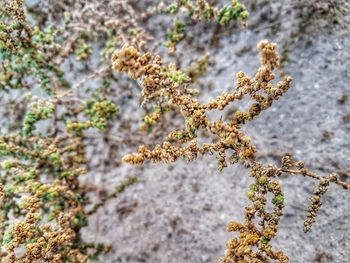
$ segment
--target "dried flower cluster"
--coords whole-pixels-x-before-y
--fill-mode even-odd
[[[6,251],[4,262],[36,262],[40,260],[51,262],[86,262],[89,256],[108,248],[85,243],[81,240],[79,230],[87,224],[87,219],[84,208],[87,203],[83,189],[79,184],[78,178],[86,172],[84,165],[86,161],[83,144],[80,138],[68,137],[59,137],[52,139],[33,136],[27,138],[16,135],[0,136],[0,145],[2,160],[1,166],[3,171],[1,182],[4,187],[2,197],[1,216],[3,220],[1,226],[1,232],[6,234],[1,236],[3,247]],[[18,254],[17,249],[24,245],[24,253]],[[14,222],[13,217],[17,218]]]
[[[263,40],[257,46],[261,54],[261,66],[253,78],[242,72],[238,72],[235,90],[231,93],[224,93],[208,103],[201,104],[188,92],[190,81],[179,81],[170,74],[169,68],[177,68],[173,65],[164,66],[160,57],[148,53],[142,54],[133,47],[126,45],[112,55],[113,70],[127,73],[130,77],[137,80],[142,90],[142,95],[145,103],[162,103],[169,107],[178,109],[184,119],[184,129],[170,132],[166,141],[161,145],[157,145],[152,149],[148,149],[145,145],[140,146],[137,153],[126,155],[122,161],[133,164],[141,164],[148,160],[155,162],[173,162],[182,157],[189,161],[193,161],[200,155],[217,152],[218,170],[228,167],[228,160],[232,164],[241,162],[252,170],[250,176],[256,181],[250,187],[247,195],[251,202],[245,209],[245,223],[231,222],[228,226],[228,231],[239,232],[239,236],[233,238],[228,242],[226,254],[218,260],[223,263],[242,262],[269,262],[273,260],[283,263],[289,262],[288,257],[281,251],[273,251],[270,241],[277,235],[279,221],[283,214],[284,202],[284,195],[278,178],[282,173],[301,174],[319,180],[320,184],[314,191],[312,202],[304,227],[305,232],[309,230],[321,205],[320,198],[326,191],[331,181],[349,190],[350,185],[337,179],[334,174],[326,178],[317,175],[303,168],[302,163],[294,164],[288,156],[283,158],[281,167],[262,164],[256,160],[256,149],[249,138],[241,129],[242,125],[251,120],[270,107],[274,101],[279,99],[291,86],[292,80],[291,76],[285,76],[274,86],[272,82],[275,78],[274,71],[280,67],[280,60],[276,44]],[[226,123],[221,120],[213,121],[207,117],[206,112],[216,109],[221,111],[230,104],[248,97],[253,101],[247,111],[236,111],[230,122]],[[200,130],[205,130],[217,138],[213,142],[200,145],[196,142]],[[271,212],[267,208],[268,201],[274,206]],[[226,155],[227,150],[234,151],[228,159]],[[296,170],[292,169],[295,165],[301,168]],[[269,200],[268,193],[274,196]]]
[[[81,177],[90,172],[95,174],[89,163],[88,153],[93,151],[89,136],[100,136],[104,141],[108,141],[111,134],[110,124],[118,118],[119,109],[116,99],[120,94],[111,87],[121,80],[112,71],[127,73],[132,79],[137,80],[142,90],[143,105],[150,104],[154,110],[146,112],[141,129],[150,131],[166,112],[177,110],[184,119],[183,129],[171,131],[164,142],[151,149],[141,144],[137,153],[126,155],[122,160],[134,164],[141,164],[148,160],[155,162],[176,162],[180,157],[192,162],[200,155],[216,153],[219,171],[230,165],[240,162],[249,168],[254,183],[250,185],[247,194],[250,203],[245,208],[245,222],[229,222],[227,230],[235,233],[228,243],[226,253],[218,260],[222,263],[243,262],[289,262],[284,252],[273,249],[270,241],[276,236],[284,207],[284,196],[279,177],[283,174],[303,175],[317,180],[320,184],[315,187],[304,225],[305,233],[310,230],[321,207],[321,200],[331,182],[349,190],[350,184],[342,181],[334,174],[324,177],[307,170],[303,162],[295,162],[288,156],[283,157],[281,167],[260,163],[256,157],[256,148],[250,138],[241,130],[244,124],[254,119],[288,91],[292,83],[291,77],[285,75],[276,84],[276,70],[281,66],[276,44],[264,40],[257,45],[261,55],[261,65],[253,77],[241,71],[237,73],[235,86],[232,92],[225,93],[206,103],[201,103],[194,97],[199,91],[190,87],[208,69],[209,57],[205,55],[182,72],[175,64],[164,65],[161,57],[138,51],[146,48],[151,36],[141,24],[159,9],[134,0],[91,1],[77,0],[71,6],[59,1],[40,1],[26,11],[23,0],[0,0],[0,90],[6,96],[0,96],[3,117],[0,138],[0,262],[86,262],[96,258],[102,253],[108,252],[111,247],[107,244],[86,243],[81,236],[81,231],[88,223],[89,216],[95,213],[109,200],[117,197],[138,181],[136,176],[130,176],[113,190],[96,202],[88,197],[89,189],[81,183]],[[233,21],[246,22],[249,14],[245,6],[240,2],[233,0],[230,5],[218,7],[205,0],[177,0],[162,10],[168,15],[174,15],[186,9],[189,18],[196,21],[214,22],[218,26],[226,26]],[[214,110],[222,111],[233,103],[248,98],[250,103],[246,111],[237,110],[229,121],[211,120],[208,113]],[[168,32],[166,46],[174,52],[178,43],[186,37],[186,23],[175,19],[173,28]],[[201,144],[197,143],[202,130],[210,134],[214,140]],[[26,17],[28,12],[39,21],[35,27],[29,24]],[[97,43],[102,48],[97,55],[94,47]],[[98,57],[100,63],[90,63],[93,57]],[[71,70],[79,75],[73,77],[69,74]],[[102,163],[103,173],[111,167],[106,168]],[[89,87],[90,81],[98,86]],[[117,50],[124,43],[131,43]],[[141,13],[140,6],[146,8]]]
[[[220,169],[226,166],[225,151],[229,149],[235,150],[235,156],[248,160],[254,156],[255,148],[250,142],[249,138],[240,130],[240,125],[251,120],[261,112],[271,106],[273,101],[278,99],[290,88],[291,78],[286,76],[274,86],[271,82],[275,77],[273,72],[278,65],[278,55],[276,51],[276,45],[263,40],[258,46],[262,55],[262,65],[253,79],[243,72],[238,72],[235,92],[228,94],[223,94],[205,104],[199,104],[198,100],[192,97],[188,90],[188,82],[181,85],[172,79],[162,65],[161,58],[148,53],[141,55],[135,48],[126,45],[112,56],[113,68],[118,71],[127,72],[129,76],[139,80],[145,101],[155,100],[159,102],[165,99],[169,107],[178,107],[186,122],[184,130],[171,132],[168,138],[178,140],[181,144],[193,140],[187,147],[181,148],[166,141],[162,146],[158,145],[153,151],[141,146],[138,154],[126,156],[125,160],[134,163],[140,163],[147,159],[155,161],[164,160],[173,161],[182,156],[186,156],[190,160],[194,159],[196,155],[214,151],[220,153],[219,164]],[[222,110],[232,102],[236,100],[242,100],[245,96],[249,96],[256,101],[246,112],[237,111],[228,125],[220,121],[211,121],[206,117],[205,112],[216,109]],[[219,141],[212,144],[206,144],[201,147],[197,146],[194,139],[199,129],[205,129],[218,137]]]
[[[82,42],[85,38],[80,38],[78,45],[68,52],[61,42],[65,37],[60,30],[50,26],[41,28],[30,26],[25,15],[24,1],[18,0],[0,1],[0,85],[2,109],[2,116],[7,127],[2,127],[0,138],[0,262],[86,262],[90,259],[95,259],[102,253],[109,252],[110,246],[106,244],[86,243],[81,237],[80,230],[88,224],[88,216],[96,212],[98,208],[105,204],[106,199],[95,205],[94,209],[88,210],[86,206],[94,202],[87,197],[87,188],[78,180],[87,173],[89,167],[86,152],[88,144],[83,132],[91,127],[106,131],[109,122],[116,117],[118,110],[116,103],[109,99],[107,93],[99,92],[88,94],[83,98],[76,97],[74,88],[67,90],[71,85],[66,79],[65,73],[61,68],[61,64],[68,54],[76,54],[77,59],[86,59],[91,50]],[[130,178],[119,186],[108,198],[114,198],[138,180]],[[99,90],[106,90],[110,84],[106,79]]]

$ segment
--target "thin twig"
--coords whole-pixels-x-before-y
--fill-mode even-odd
[[[288,169],[282,168],[281,171],[285,173],[294,174],[300,174],[304,176],[307,176],[318,180],[320,180],[318,181],[327,179],[327,177],[319,175],[306,169],[302,169],[298,170]],[[349,190],[350,190],[350,183],[345,182],[338,179],[338,177],[337,176],[333,182],[343,187],[344,189]]]

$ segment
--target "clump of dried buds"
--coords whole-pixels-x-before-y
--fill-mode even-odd
[[[4,93],[1,97],[2,105],[6,105],[4,101],[9,100],[4,109],[23,104],[18,113],[8,116],[2,112],[2,117],[6,118],[10,133],[1,131],[0,142],[0,262],[86,262],[109,250],[109,245],[88,243],[81,239],[81,229],[88,224],[88,216],[95,212],[86,210],[86,206],[92,202],[86,195],[87,190],[78,180],[87,173],[88,166],[86,152],[87,142],[83,135],[84,130],[94,127],[103,130],[107,129],[108,123],[118,113],[118,107],[102,92],[95,94],[92,99],[81,99],[74,96],[74,89],[67,90],[68,84],[65,80],[64,72],[59,68],[65,52],[59,43],[63,39],[56,36],[61,32],[52,27],[41,28],[29,26],[25,17],[24,0],[0,0],[0,90]],[[91,51],[86,43],[81,41],[78,45],[77,56],[80,60],[87,59]],[[136,180],[129,180],[115,191],[122,192]],[[105,81],[101,90],[108,87],[108,81]],[[77,121],[83,116],[88,121]],[[46,129],[45,122],[51,125]],[[9,99],[14,93],[15,99]],[[79,132],[67,133],[72,130]],[[111,193],[111,198],[117,197]],[[79,127],[74,129],[74,125]]]
[[[252,203],[245,208],[245,223],[231,222],[228,227],[228,231],[239,232],[239,236],[233,238],[228,242],[226,254],[218,260],[223,263],[242,262],[269,262],[273,260],[283,263],[289,262],[288,257],[281,251],[273,251],[270,241],[276,236],[280,219],[283,215],[284,201],[284,195],[278,178],[282,173],[301,174],[319,180],[320,184],[314,191],[312,203],[304,228],[306,232],[315,220],[316,214],[320,207],[320,198],[326,191],[329,183],[333,182],[349,190],[350,185],[337,179],[335,175],[326,178],[317,175],[305,169],[301,162],[294,164],[288,156],[284,157],[282,161],[282,167],[261,164],[256,158],[256,149],[249,138],[241,129],[242,125],[252,120],[262,112],[272,106],[273,102],[277,100],[287,92],[291,86],[292,80],[291,76],[284,76],[275,86],[272,82],[275,78],[274,71],[280,67],[280,57],[278,53],[276,44],[264,40],[259,43],[257,47],[261,55],[261,66],[253,78],[242,71],[238,72],[235,90],[230,93],[224,93],[208,103],[201,104],[189,92],[190,81],[179,81],[169,73],[169,68],[177,68],[173,66],[164,66],[160,57],[149,53],[143,54],[133,47],[126,45],[112,55],[113,70],[127,73],[130,77],[137,80],[142,90],[142,95],[145,103],[162,103],[169,107],[178,109],[184,119],[184,129],[170,132],[166,141],[162,144],[150,149],[143,145],[139,146],[138,152],[124,156],[123,161],[133,164],[141,164],[148,160],[155,162],[173,162],[182,157],[189,161],[195,160],[198,155],[217,152],[218,169],[221,170],[228,166],[226,154],[228,150],[233,151],[229,159],[232,164],[240,162],[250,168],[251,172],[250,176],[255,180],[247,194]],[[214,121],[209,119],[205,113],[214,109],[223,110],[230,104],[247,97],[254,101],[247,111],[236,111],[229,124],[221,120]],[[196,142],[200,130],[205,130],[217,138],[214,141],[200,145]],[[272,203],[273,207],[272,211],[268,211],[267,206],[268,201]],[[294,165],[300,166],[298,170],[291,169]],[[274,196],[268,200],[268,192]],[[158,115],[153,120],[158,120]]]
[[[86,160],[81,139],[70,137],[58,137],[53,139],[36,136],[23,137],[17,135],[0,137],[0,144],[2,160],[1,164],[3,172],[0,182],[5,186],[2,192],[2,201],[1,212],[2,217],[1,232],[6,234],[2,237],[3,247],[6,251],[5,262],[35,262],[41,260],[52,262],[64,262],[69,259],[73,262],[86,262],[90,254],[94,254],[97,250],[93,251],[93,246],[89,251],[85,249],[86,245],[81,239],[79,232],[82,227],[86,226],[87,220],[84,207],[87,203],[83,189],[79,185],[78,177],[84,174],[86,170],[83,166]],[[15,250],[24,244],[25,250],[23,255],[18,255]],[[17,218],[16,223],[10,224],[13,216]],[[32,160],[29,164],[27,160]]]
[[[324,177],[307,170],[302,162],[294,163],[288,155],[283,158],[281,167],[259,163],[256,157],[256,148],[249,137],[242,130],[243,125],[252,120],[269,107],[290,89],[292,81],[290,76],[284,76],[274,85],[276,70],[281,66],[276,44],[264,40],[257,45],[261,55],[261,65],[253,77],[241,71],[237,73],[235,87],[232,92],[225,93],[206,103],[201,103],[193,96],[198,92],[190,87],[208,68],[208,55],[202,58],[185,70],[179,70],[175,64],[165,65],[159,56],[139,52],[150,38],[139,24],[151,14],[149,10],[137,16],[132,1],[75,1],[72,10],[58,1],[40,1],[37,7],[51,11],[50,18],[64,14],[62,27],[47,26],[44,21],[33,29],[26,20],[23,0],[0,0],[0,90],[10,93],[17,89],[27,90],[36,95],[27,96],[29,104],[25,103],[9,125],[11,131],[0,135],[0,236],[1,246],[0,257],[5,262],[86,262],[109,250],[109,245],[85,243],[80,234],[81,229],[88,224],[88,216],[95,213],[107,200],[117,197],[129,187],[137,182],[137,177],[130,176],[90,209],[86,208],[90,201],[79,179],[88,172],[87,130],[94,128],[104,131],[104,139],[108,139],[109,122],[115,118],[119,109],[108,92],[114,77],[110,68],[111,58],[114,70],[126,73],[133,79],[137,80],[142,90],[143,103],[153,104],[153,111],[144,116],[142,129],[149,131],[169,109],[178,110],[183,118],[183,128],[169,132],[166,141],[152,148],[141,145],[137,153],[126,155],[122,160],[134,164],[141,164],[148,160],[155,162],[174,162],[181,157],[193,162],[199,155],[216,153],[219,171],[240,161],[250,169],[250,176],[254,181],[246,194],[251,203],[245,207],[245,219],[243,223],[230,222],[227,230],[231,232],[240,232],[228,242],[225,255],[220,258],[220,262],[288,262],[288,257],[272,247],[271,240],[276,236],[284,207],[284,196],[279,178],[282,173],[303,175],[318,180],[319,184],[314,190],[312,201],[304,226],[304,232],[309,231],[321,206],[321,198],[326,192],[331,182],[350,190],[350,184],[340,181],[335,174]],[[217,23],[223,26],[237,20],[245,22],[249,14],[244,5],[234,0],[229,5],[219,8],[204,0],[178,0],[166,9],[167,14],[176,14],[182,9],[187,10],[190,19]],[[70,57],[93,73],[72,87],[67,81],[61,66]],[[236,111],[229,121],[210,120],[208,112],[214,110],[222,111],[231,104],[248,98],[251,102],[247,111]],[[176,44],[186,37],[186,24],[177,20],[169,33],[167,45],[171,50],[175,50]],[[98,37],[102,42],[101,60],[107,65],[103,70],[91,70],[88,60],[96,54],[92,44]],[[99,77],[99,88],[81,97],[77,95],[87,79]],[[210,133],[214,139],[206,143],[199,144],[200,130]],[[116,47],[125,42],[132,43],[115,52]],[[51,124],[47,129],[39,127],[46,122]],[[17,106],[24,101],[16,101]]]
[[[140,148],[138,153],[124,158],[130,162],[134,159],[138,163],[148,159],[155,161],[160,160],[175,160],[183,155],[189,159],[193,159],[199,154],[215,151],[220,153],[219,163],[221,168],[226,167],[225,154],[226,149],[233,149],[236,155],[247,160],[254,156],[255,148],[250,142],[250,138],[240,131],[240,125],[251,120],[262,111],[270,107],[273,101],[278,99],[290,88],[291,78],[286,76],[274,86],[271,82],[276,76],[272,73],[278,65],[278,55],[276,51],[276,45],[263,41],[257,45],[262,55],[262,65],[253,79],[243,72],[237,74],[236,90],[229,94],[223,94],[205,104],[201,104],[189,94],[188,83],[180,84],[172,79],[162,65],[162,61],[159,56],[154,56],[148,53],[142,55],[135,48],[125,45],[122,50],[116,52],[113,56],[113,68],[118,71],[127,72],[133,79],[138,79],[142,89],[142,93],[145,101],[155,101],[160,102],[165,99],[169,107],[178,107],[185,120],[185,129],[169,133],[169,139],[178,141],[182,144],[192,140],[191,144],[183,148],[174,145],[170,142],[165,142],[162,146],[158,145],[153,151],[144,147]],[[249,96],[256,101],[246,113],[238,111],[229,124],[219,121],[211,121],[206,117],[205,112],[216,109],[222,110],[234,100],[242,100],[245,96]],[[200,129],[205,129],[217,136],[220,141],[210,144],[205,144],[201,147],[195,143],[196,132]]]

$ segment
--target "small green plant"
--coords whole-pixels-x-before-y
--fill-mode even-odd
[[[116,115],[118,111],[118,107],[112,102],[108,100],[90,100],[86,102],[85,110],[84,111],[90,120],[84,122],[72,121],[68,122],[66,127],[68,131],[76,131],[80,132],[88,129],[92,127],[102,130],[106,129],[107,125],[107,121],[112,120]]]
[[[249,16],[249,13],[246,8],[245,5],[236,0],[232,0],[231,5],[227,5],[220,8],[212,5],[206,0],[199,0],[195,1],[189,0],[176,0],[175,2],[169,5],[165,8],[164,13],[170,15],[175,15],[179,13],[183,9],[187,11],[188,17],[195,21],[204,21],[209,22],[213,21],[217,23],[221,26],[226,26],[232,21],[241,21],[246,22]],[[165,44],[166,47],[168,47],[170,52],[175,52],[177,44],[181,42],[186,36],[186,23],[176,20],[175,21],[172,30],[167,34],[168,40]]]

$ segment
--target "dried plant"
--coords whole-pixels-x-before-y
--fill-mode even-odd
[[[0,138],[1,143],[2,169],[6,172],[2,175],[1,182],[4,186],[3,203],[7,204],[1,208],[3,220],[1,226],[1,232],[6,232],[2,238],[2,242],[6,250],[5,262],[34,262],[41,260],[52,262],[86,262],[89,255],[106,248],[96,246],[96,252],[91,252],[95,245],[82,242],[78,231],[87,224],[84,206],[86,205],[83,189],[79,186],[78,177],[87,172],[84,166],[85,160],[82,141],[78,138],[60,137],[52,139],[33,136],[29,138],[13,135],[15,136],[4,136]],[[25,250],[22,256],[18,256],[15,251],[24,244]],[[12,216],[19,219],[9,226],[8,222],[13,220]]]
[[[0,240],[2,244],[0,252],[1,262],[87,262],[110,250],[110,244],[87,243],[81,236],[81,230],[88,224],[89,216],[94,214],[109,200],[117,197],[138,181],[137,177],[131,176],[122,181],[116,188],[98,201],[89,199],[89,189],[80,181],[86,173],[94,172],[89,165],[88,151],[91,147],[89,136],[101,132],[104,140],[109,137],[111,123],[117,120],[120,109],[116,101],[116,92],[110,87],[119,81],[113,74],[112,70],[125,73],[138,82],[142,90],[143,105],[153,105],[153,111],[147,112],[141,129],[149,131],[169,111],[178,111],[184,120],[183,129],[171,131],[165,141],[152,149],[142,145],[137,153],[126,155],[123,159],[126,163],[141,164],[149,160],[153,162],[174,162],[181,157],[193,162],[199,155],[216,153],[219,171],[231,164],[241,163],[250,169],[250,176],[255,182],[249,186],[247,196],[251,203],[245,207],[245,222],[229,222],[227,230],[238,233],[228,243],[225,255],[220,258],[219,262],[288,262],[288,257],[281,251],[273,249],[270,241],[276,236],[284,207],[284,196],[280,181],[281,174],[303,175],[317,180],[319,184],[315,187],[304,225],[305,233],[310,230],[321,207],[321,200],[331,182],[349,190],[350,185],[342,181],[333,173],[328,176],[321,176],[308,170],[302,162],[296,162],[289,156],[283,157],[281,166],[263,164],[256,159],[256,148],[249,137],[243,132],[242,127],[267,109],[290,89],[293,78],[285,75],[274,85],[275,75],[281,64],[276,45],[265,40],[257,44],[261,55],[261,65],[253,77],[238,71],[234,92],[225,93],[206,103],[201,103],[194,97],[199,91],[190,87],[208,69],[209,59],[207,54],[182,71],[174,64],[164,65],[160,56],[140,52],[152,38],[141,23],[159,9],[151,7],[142,12],[135,6],[139,1],[132,0],[94,1],[88,3],[82,0],[74,1],[73,8],[64,1],[41,1],[26,11],[23,0],[0,0],[0,90],[8,96],[0,97],[4,110],[2,114],[7,127],[2,127],[0,138]],[[216,22],[221,27],[237,20],[245,22],[249,14],[245,6],[237,1],[232,1],[230,5],[218,7],[204,0],[179,0],[165,8],[166,15],[175,15],[182,10],[186,10],[190,19],[196,21]],[[221,111],[233,103],[247,98],[251,101],[248,111],[236,111],[229,123],[222,120],[211,120],[208,116],[210,111],[217,110]],[[176,44],[186,37],[186,24],[175,17],[174,28],[169,32],[167,46],[174,51]],[[82,79],[69,79],[67,75],[75,62],[84,67]],[[97,43],[102,46],[98,58],[101,63],[95,68],[88,62],[96,53],[93,47]],[[214,138],[206,143],[197,143],[202,130],[208,132]],[[29,12],[39,20],[37,26],[32,27],[25,16]],[[89,89],[85,83],[92,79],[97,80],[97,87]],[[130,43],[113,52],[125,42]],[[270,210],[269,201],[273,206]]]
[[[118,106],[103,92],[80,98],[75,95],[76,91],[65,78],[65,73],[60,67],[67,55],[65,49],[61,44],[60,30],[49,26],[42,29],[30,26],[25,15],[24,1],[15,0],[0,2],[0,90],[8,96],[1,96],[1,100],[8,100],[9,107],[23,105],[22,111],[3,116],[11,131],[0,134],[0,241],[2,245],[0,253],[1,262],[86,262],[90,259],[96,259],[98,255],[110,251],[110,245],[84,242],[81,237],[81,229],[88,225],[88,216],[95,213],[108,199],[116,197],[129,186],[137,182],[134,177],[129,178],[104,200],[89,210],[87,206],[94,203],[87,196],[88,189],[78,181],[88,172],[88,160],[86,154],[88,144],[83,131],[93,128],[100,130],[107,130],[108,122],[117,117]],[[87,47],[73,47],[72,53],[76,53],[78,59],[86,59],[90,52]],[[17,90],[23,95],[18,99]],[[9,99],[14,94],[14,100]],[[49,124],[47,130],[44,124]]]
[[[219,261],[223,263],[242,262],[268,262],[275,260],[284,263],[289,261],[288,257],[281,251],[273,251],[270,241],[276,236],[280,219],[283,215],[284,197],[279,178],[282,173],[298,174],[316,179],[320,184],[315,188],[310,209],[303,227],[306,233],[314,222],[321,205],[320,198],[325,193],[330,182],[340,185],[345,189],[350,189],[350,184],[340,181],[335,174],[323,177],[307,170],[302,162],[294,163],[288,155],[283,158],[281,167],[262,164],[256,158],[256,149],[251,140],[241,129],[245,123],[252,120],[269,107],[289,90],[293,79],[289,76],[285,76],[274,86],[272,82],[275,78],[275,71],[280,67],[280,60],[276,44],[263,40],[257,46],[261,55],[261,65],[253,78],[241,71],[237,73],[235,90],[231,93],[224,93],[208,103],[201,104],[188,92],[190,81],[179,81],[169,73],[169,69],[175,66],[164,66],[160,57],[149,53],[143,54],[133,47],[126,45],[120,50],[116,51],[112,57],[113,69],[119,72],[124,72],[137,81],[142,90],[142,95],[145,103],[163,103],[170,107],[178,109],[184,119],[184,129],[170,132],[166,141],[161,145],[157,145],[151,150],[144,145],[140,146],[137,153],[126,155],[122,161],[133,164],[141,164],[148,160],[155,162],[174,162],[180,158],[184,158],[188,161],[194,161],[199,155],[217,153],[218,169],[221,170],[231,164],[240,162],[250,169],[250,175],[255,181],[249,188],[247,195],[251,203],[245,209],[245,223],[229,222],[228,231],[239,232],[239,236],[234,237],[228,242],[226,253]],[[207,113],[212,110],[224,110],[229,104],[248,97],[253,101],[247,111],[237,111],[228,124],[221,120],[213,121],[207,117]],[[214,141],[198,145],[197,140],[201,130],[205,130],[216,137]],[[267,209],[268,202],[273,203],[273,209]],[[226,152],[234,152],[227,159]],[[268,199],[268,193],[273,195],[272,199]]]

